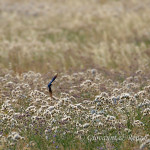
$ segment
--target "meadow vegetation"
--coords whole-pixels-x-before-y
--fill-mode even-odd
[[[0,150],[39,150],[53,150],[53,149],[66,150],[148,150],[150,146],[150,52],[150,4],[149,0],[84,0],[20,0],[0,0]],[[53,94],[53,98],[49,97],[47,85],[57,71],[58,76],[52,86]]]
[[[46,73],[50,70],[62,70],[60,71],[74,70],[78,71],[87,68],[98,67],[106,67],[110,69],[121,69],[126,71],[130,70],[130,67],[136,70],[141,66],[146,64],[150,65],[150,27],[149,29],[150,21],[150,4],[149,0],[128,0],[124,1],[120,0],[116,1],[117,0],[108,1],[110,0],[81,0],[83,1],[75,0],[51,0],[33,1],[35,0],[28,1],[24,0],[20,1],[16,0],[8,0],[4,1],[0,1],[0,35],[1,33],[0,42],[0,62],[3,68],[11,66],[13,70],[21,73],[25,71],[32,70],[38,72]]]

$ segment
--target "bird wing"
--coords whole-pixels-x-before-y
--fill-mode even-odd
[[[56,79],[58,74],[56,74],[51,81],[51,83]]]
[[[56,74],[52,79],[48,85],[48,87],[50,87],[52,83],[57,77],[58,74]]]

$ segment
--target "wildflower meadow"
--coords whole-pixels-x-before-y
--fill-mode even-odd
[[[149,150],[150,146],[150,43],[150,0],[67,0],[0,0],[0,150]]]

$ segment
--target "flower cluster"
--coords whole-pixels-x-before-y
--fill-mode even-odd
[[[54,97],[50,98],[48,93],[47,84],[50,81],[45,77],[38,73],[30,72],[21,74],[20,76],[14,76],[12,73],[0,76],[0,85],[1,89],[0,96],[0,127],[1,125],[0,138],[4,140],[9,145],[13,145],[19,141],[27,139],[29,133],[35,135],[41,135],[46,140],[50,140],[53,134],[60,134],[64,135],[72,133],[81,140],[83,136],[88,136],[93,131],[95,136],[107,134],[111,131],[116,130],[118,133],[125,134],[131,133],[135,129],[139,135],[139,131],[146,132],[148,127],[148,118],[150,115],[150,96],[149,89],[150,87],[149,82],[139,80],[144,76],[144,73],[138,74],[136,76],[125,79],[124,82],[117,82],[110,79],[104,79],[106,78],[95,69],[84,72],[80,72],[75,74],[63,76],[63,75],[58,77],[55,85],[53,88]],[[101,86],[105,86],[105,91],[101,90]]]

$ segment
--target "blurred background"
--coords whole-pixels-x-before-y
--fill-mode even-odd
[[[79,71],[91,68],[100,68],[113,69],[117,71],[124,71],[128,72],[133,71],[145,66],[149,69],[150,67],[150,0],[79,0],[4,0],[0,0],[0,68],[12,69],[16,72],[20,73],[31,70],[38,72],[45,73],[53,70],[54,71],[72,72]]]

